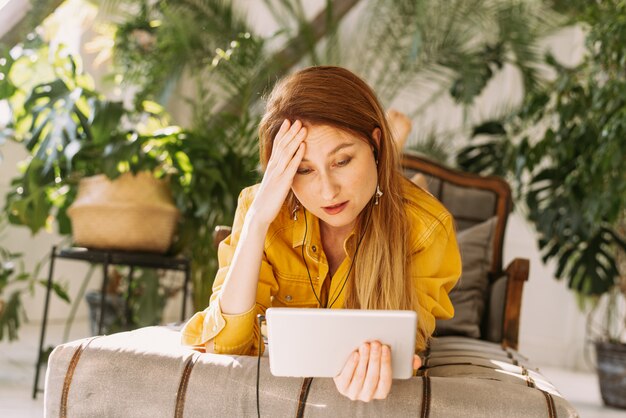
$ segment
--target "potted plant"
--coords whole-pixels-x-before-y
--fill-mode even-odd
[[[93,81],[81,71],[79,61],[58,49],[49,63],[47,58],[51,52],[46,45],[34,38],[14,55],[7,53],[2,57],[2,75],[0,89],[12,112],[11,120],[0,132],[1,141],[11,140],[22,144],[32,154],[21,166],[21,174],[11,180],[12,190],[7,194],[4,213],[11,224],[27,226],[34,235],[43,228],[52,229],[54,219],[60,235],[72,235],[72,226],[76,227],[75,242],[92,247],[165,252],[170,247],[179,215],[170,193],[171,157],[162,149],[182,136],[180,128],[166,125],[159,105],[144,103],[152,110],[131,111],[124,109],[122,103],[104,100],[93,88]],[[138,276],[134,289],[128,289],[127,294],[140,301],[142,295],[155,294],[147,284],[154,275],[144,272]],[[138,233],[134,241],[129,233],[138,216],[143,221],[152,223],[150,234]],[[29,75],[33,73],[48,74],[36,84]],[[111,226],[121,220],[127,223],[122,231]],[[11,309],[13,321],[19,309]],[[70,222],[68,212],[74,215],[74,223]],[[111,232],[117,233],[117,242],[111,236]],[[20,279],[37,276],[19,275]],[[153,314],[159,316],[162,306]],[[57,294],[60,287],[55,283]],[[153,234],[160,229],[162,234]],[[106,180],[105,176],[116,180]]]
[[[155,181],[149,176],[138,173],[147,171],[157,177],[164,177],[168,172],[158,148],[181,132],[179,128],[163,126],[156,113],[125,110],[121,102],[104,100],[93,88],[93,81],[81,71],[79,61],[73,56],[64,56],[62,50],[57,50],[48,70],[53,72],[51,79],[34,85],[30,80],[18,86],[14,82],[12,95],[7,98],[13,112],[13,119],[0,135],[24,145],[31,155],[21,166],[22,174],[12,180],[13,191],[7,195],[6,209],[11,223],[27,225],[34,234],[47,225],[52,214],[57,221],[60,234],[65,235],[72,231],[67,213],[71,204],[76,203],[76,217],[81,219],[84,205],[76,202],[79,185],[83,180],[83,200],[94,206],[99,194],[111,201],[120,197],[127,202],[133,200],[126,189],[135,187],[132,181],[141,181],[140,187],[149,189]],[[43,45],[35,49],[24,49],[21,58],[10,62],[12,67],[7,68],[7,79],[10,83],[29,67],[32,61],[43,61],[50,52],[47,46]],[[98,174],[113,179],[122,176],[124,191],[110,190],[110,184]],[[157,187],[147,195],[147,200],[161,202],[167,191]],[[122,212],[115,212],[118,217],[124,216]],[[147,122],[154,125],[146,128]],[[141,119],[153,119],[146,122]]]
[[[547,60],[556,71],[556,79],[546,85],[543,90],[529,95],[520,109],[502,120],[484,123],[473,131],[477,139],[458,154],[458,162],[462,167],[485,173],[507,175],[516,186],[518,199],[527,209],[527,217],[535,226],[544,261],[554,259],[557,264],[556,275],[558,279],[566,278],[571,289],[575,291],[582,306],[593,306],[592,314],[599,311],[600,302],[606,313],[600,328],[594,327],[591,337],[596,344],[601,391],[606,404],[626,409],[626,336],[623,329],[626,324],[626,311],[618,308],[624,304],[624,268],[619,265],[626,251],[626,237],[624,229],[624,214],[626,210],[626,172],[623,168],[626,154],[626,68],[624,64],[626,45],[622,41],[626,35],[626,2],[609,0],[601,2],[591,2],[579,17],[587,28],[587,55],[582,63],[574,68],[565,68],[550,56]]]
[[[616,253],[618,275],[615,285],[602,297],[594,301],[592,308],[588,315],[587,328],[588,337],[594,344],[596,351],[597,368],[601,392],[605,404],[626,409],[626,385],[623,380],[626,373],[626,249]],[[626,211],[624,211],[616,226],[617,231],[621,237],[626,237]]]

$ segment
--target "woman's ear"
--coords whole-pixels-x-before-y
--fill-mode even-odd
[[[376,127],[373,131],[372,133],[372,137],[376,144],[377,149],[381,148],[380,147],[381,132],[380,128]]]
[[[372,135],[372,139],[376,145],[375,149],[372,145],[372,149],[377,165],[378,163],[378,151],[380,148],[381,132],[380,128],[377,127],[373,130]]]

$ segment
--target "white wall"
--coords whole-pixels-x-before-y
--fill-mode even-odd
[[[30,2],[27,0],[0,0],[0,37],[4,36],[8,32],[13,28],[13,26],[23,18],[31,8]]]
[[[530,278],[526,286],[523,300],[520,339],[520,350],[536,364],[580,369],[586,367],[583,355],[584,317],[577,308],[573,294],[565,288],[565,284],[553,279],[554,265],[543,265],[537,248],[533,231],[530,226],[517,211],[511,216],[507,231],[505,246],[505,263],[516,257],[529,258],[531,263]],[[473,111],[475,117],[486,116],[495,107],[518,102],[521,97],[519,76],[514,69],[509,67],[502,72],[486,90]],[[1,238],[4,245],[16,251],[24,251],[27,255],[27,262],[31,265],[49,251],[52,244],[60,240],[56,234],[43,233],[32,238],[24,228],[11,228],[5,236]],[[455,106],[449,98],[444,97],[432,107],[430,111],[418,120],[414,128],[415,137],[419,131],[432,126],[442,126],[450,130],[460,123],[462,110]],[[570,28],[545,42],[562,61],[571,64],[579,61],[582,50],[582,33],[577,28]],[[11,144],[1,148],[6,160],[0,164],[0,204],[4,205],[4,196],[7,190],[8,180],[17,173],[16,163],[26,156],[21,148]],[[249,18],[263,34],[273,33],[275,26],[261,2],[239,0],[247,8]],[[86,270],[86,266],[77,262],[59,261],[56,277],[69,279],[71,295],[75,293]],[[24,300],[30,318],[36,322],[41,316],[43,302],[42,289],[37,289],[35,297]],[[67,315],[68,307],[55,299],[50,314],[55,321],[62,321]],[[180,305],[177,299],[167,307],[166,320],[177,320]],[[313,15],[324,2],[320,0],[316,2],[306,2],[309,8],[308,12]],[[85,305],[81,304],[78,317],[86,317]],[[93,279],[92,287],[98,287],[100,280],[98,276]],[[80,33],[76,31],[77,42],[82,45],[86,41],[80,38]],[[393,104],[402,109],[402,96]],[[355,22],[354,17],[350,15],[350,21]]]

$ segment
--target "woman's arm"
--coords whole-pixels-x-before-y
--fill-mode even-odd
[[[207,350],[214,348],[216,353],[239,354],[255,354],[264,347],[257,345],[260,330],[256,321],[256,313],[263,313],[270,303],[272,293],[278,290],[272,267],[264,257],[264,242],[269,226],[281,209],[304,151],[304,145],[300,145],[307,134],[299,121],[291,125],[286,120],[276,136],[272,155],[261,185],[242,190],[238,203],[231,235],[220,243],[218,254],[220,267],[215,278],[210,304],[204,311],[198,312],[187,322],[181,331],[181,344]]]
[[[230,267],[223,284],[219,301],[221,310],[225,314],[237,315],[249,311],[255,303],[258,280],[263,252],[265,238],[269,225],[257,220],[253,213],[249,212],[245,219],[240,239],[235,251]]]
[[[304,154],[305,147],[303,142],[306,137],[306,129],[299,120],[292,124],[286,119],[275,137],[272,153],[264,176],[255,198],[246,216],[240,238],[227,275],[221,290],[221,294],[219,302],[223,313],[234,315],[247,312],[254,306],[259,275],[264,248],[265,237],[271,223],[280,211],[290,189],[297,169]]]
[[[419,326],[418,331],[416,351],[421,351],[425,349],[435,328],[435,318],[452,318],[454,314],[454,308],[449,297],[449,293],[458,281],[461,274],[462,265],[452,217],[448,212],[441,212],[434,222],[434,227],[428,229],[432,232],[421,236],[412,256],[410,273],[417,292]]]

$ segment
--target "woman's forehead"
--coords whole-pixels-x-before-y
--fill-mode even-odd
[[[321,151],[331,152],[337,147],[341,145],[351,145],[355,146],[362,145],[367,145],[365,141],[360,137],[350,132],[327,125],[312,125],[306,124],[307,134],[305,141],[307,145],[307,149],[312,148]]]
[[[357,152],[368,145],[363,139],[349,132],[326,125],[316,125],[314,126],[307,126],[307,136],[305,140],[306,148],[302,161],[306,163],[316,160],[329,160],[342,151],[353,151]]]

